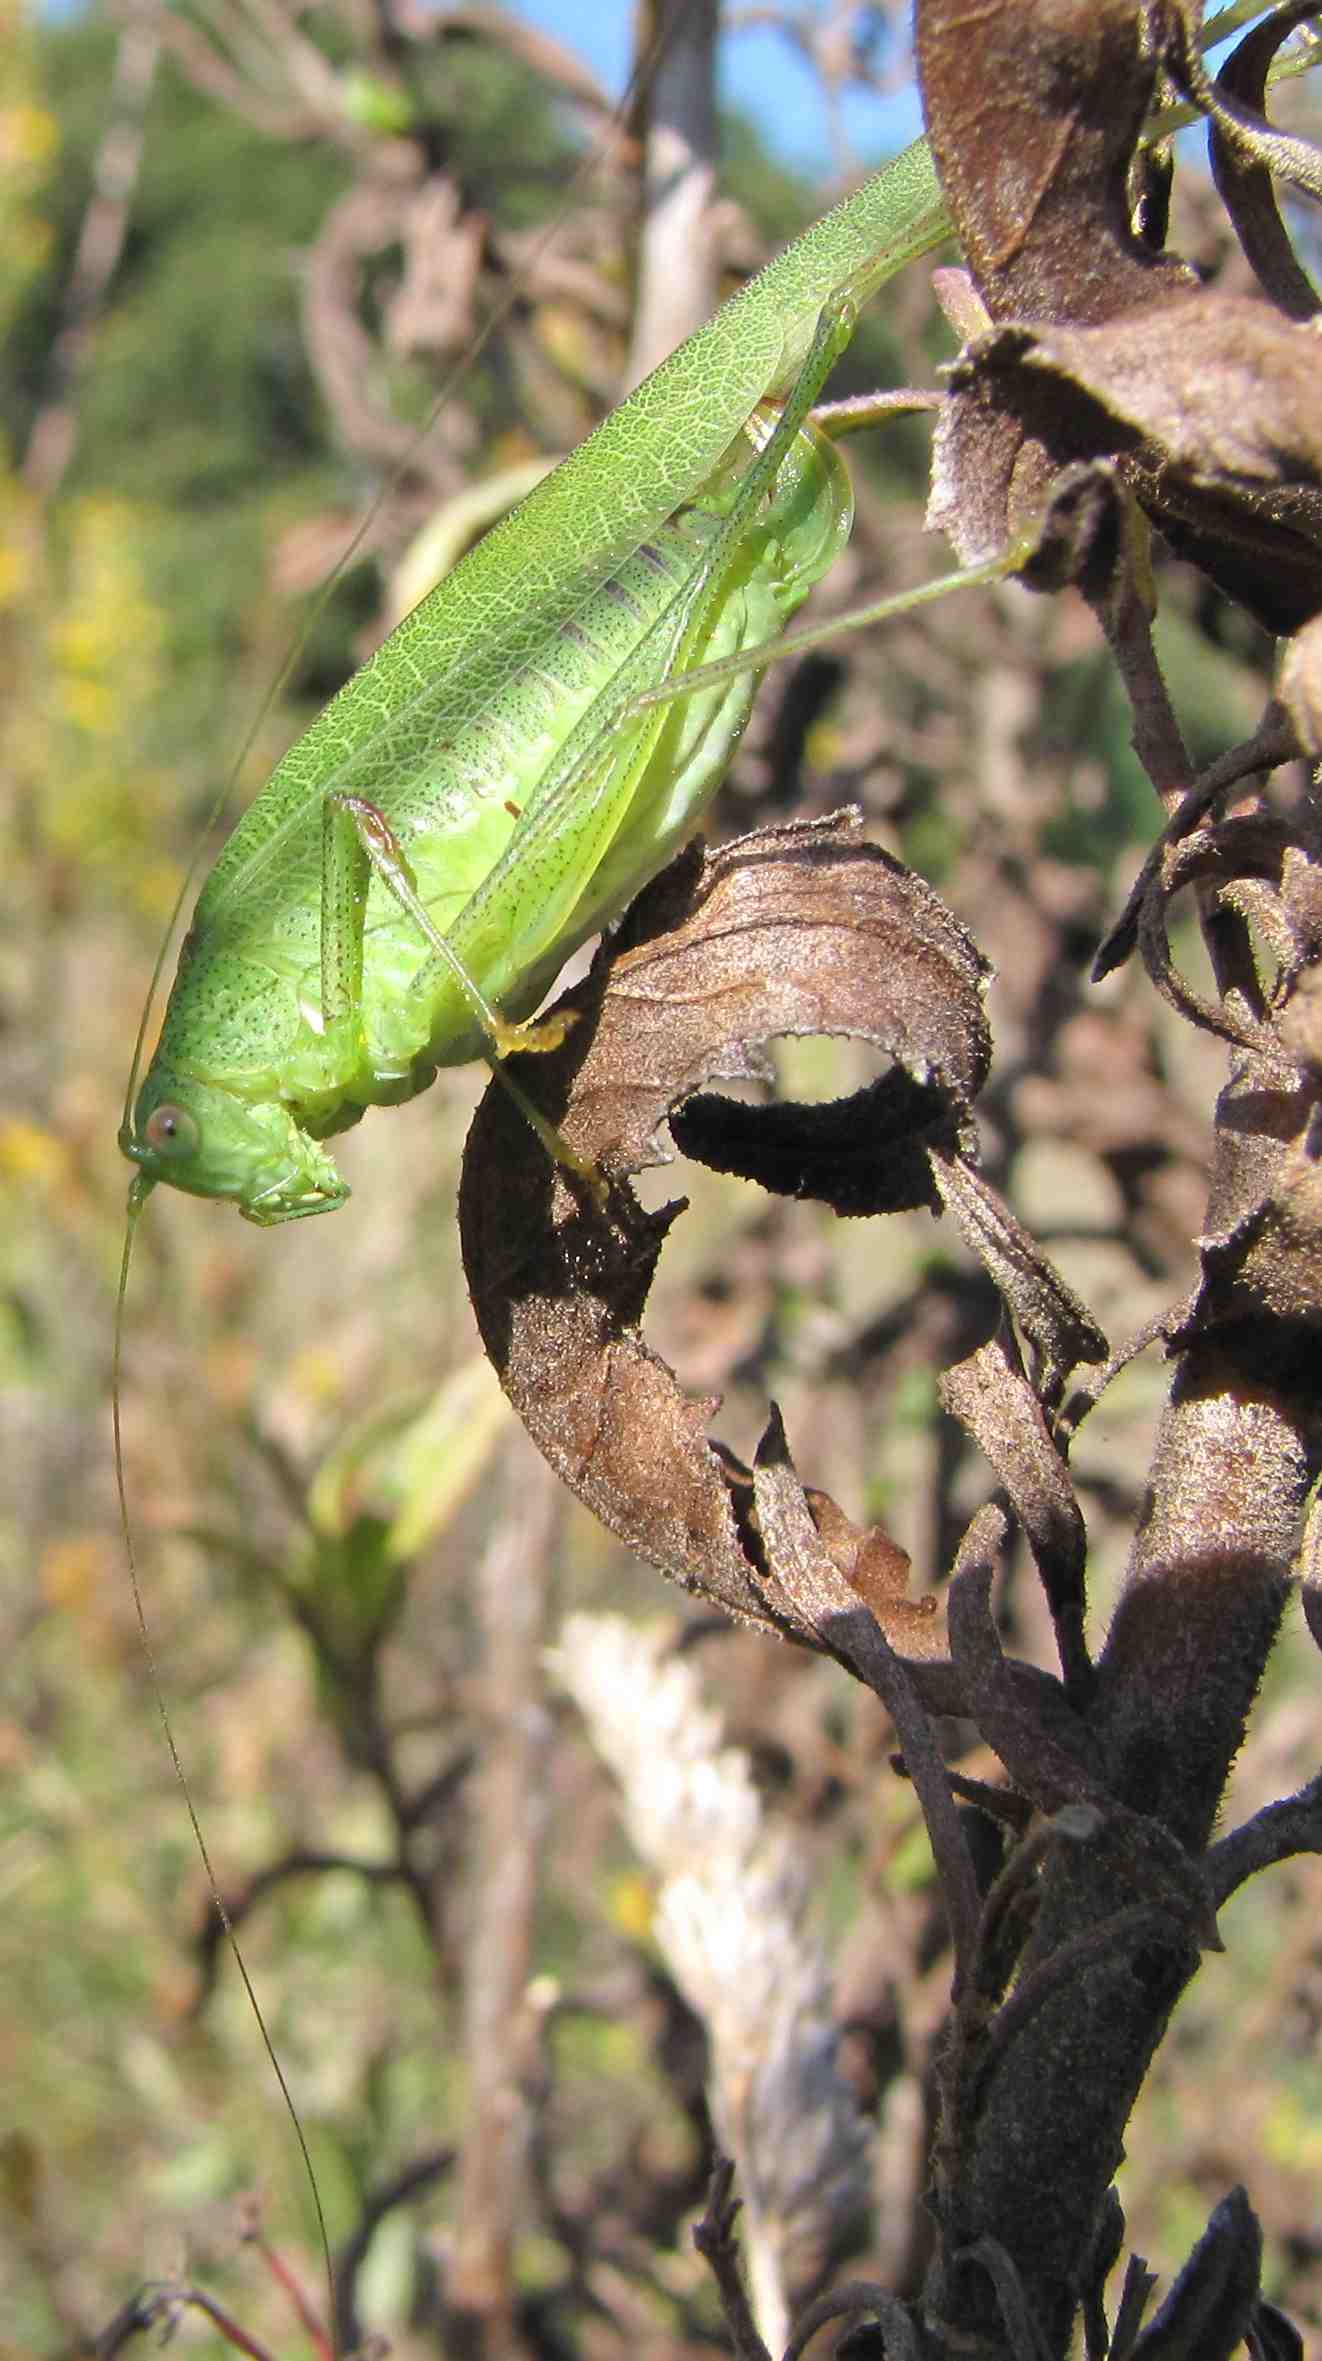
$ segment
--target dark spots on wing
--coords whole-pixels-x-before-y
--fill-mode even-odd
[[[640,624],[645,623],[647,619],[638,601],[618,581],[609,580],[603,584],[601,595],[609,598]]]

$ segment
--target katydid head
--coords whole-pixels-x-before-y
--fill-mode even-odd
[[[122,1151],[139,1169],[134,1185],[139,1201],[159,1181],[196,1195],[234,1201],[245,1218],[264,1226],[335,1209],[350,1193],[329,1156],[279,1101],[249,1102],[232,1092],[156,1064],[152,1066],[118,1137]]]

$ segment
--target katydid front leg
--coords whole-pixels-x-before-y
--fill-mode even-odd
[[[326,1032],[349,1024],[356,1047],[365,1045],[362,1017],[364,937],[369,874],[376,875],[462,991],[495,1059],[519,1051],[556,1048],[565,1037],[563,1024],[507,1023],[492,1007],[422,903],[413,871],[385,815],[365,798],[334,790],[326,798],[323,823],[322,926],[322,1011]]]
[[[379,809],[363,798],[335,790],[326,797],[323,816],[322,921],[322,1010],[328,1063],[346,1062],[343,1070],[354,1071],[367,1062],[363,1007],[363,957],[369,878],[374,873],[456,981],[486,1039],[489,1063],[553,1158],[600,1194],[600,1179],[500,1065],[504,1058],[518,1051],[549,1051],[562,1045],[569,1019],[557,1017],[520,1024],[507,1024],[489,1004],[433,922],[419,896],[416,880],[393,830]]]

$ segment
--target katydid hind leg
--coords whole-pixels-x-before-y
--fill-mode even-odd
[[[748,530],[831,371],[853,335],[855,311],[847,297],[825,304],[807,355],[762,444],[750,461],[696,579],[683,587],[653,624],[632,660],[564,744],[554,770],[489,874],[472,896],[447,934],[443,965],[458,961],[469,975],[482,974],[510,910],[534,902],[538,933],[524,944],[523,964],[530,969],[568,927],[575,905],[583,900],[592,876],[627,819],[637,768],[616,755],[622,731],[648,711],[647,691],[691,671],[732,553]],[[423,996],[444,980],[441,956],[418,979],[416,990]],[[535,897],[526,890],[534,874],[538,881]]]

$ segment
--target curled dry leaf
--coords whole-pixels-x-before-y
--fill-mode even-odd
[[[1254,735],[1211,763],[1182,800],[1151,848],[1121,914],[1100,947],[1092,971],[1096,982],[1124,963],[1133,950],[1143,927],[1155,924],[1148,904],[1162,904],[1176,888],[1184,856],[1179,848],[1218,803],[1223,802],[1231,788],[1259,773],[1265,774],[1298,756],[1301,747],[1290,719],[1276,700],[1271,700]],[[1160,972],[1152,971],[1159,989],[1165,989]],[[1162,961],[1168,961],[1169,952],[1163,938]]]
[[[1316,1352],[1322,1320],[1322,1147],[1315,1085],[1302,1084],[1271,1093],[1271,1118],[1295,1135],[1282,1142],[1272,1137],[1258,1155],[1260,1193],[1250,1210],[1222,1231],[1211,1225],[1202,1242],[1202,1278],[1192,1318],[1185,1323],[1181,1342],[1193,1333],[1234,1327],[1240,1337],[1239,1360],[1244,1369],[1297,1399],[1312,1419],[1316,1414]],[[1270,1085],[1262,1081],[1257,1095],[1265,1097]]]
[[[1282,42],[1316,11],[1311,0],[1281,8],[1247,33],[1209,91],[1209,144],[1213,175],[1243,249],[1267,294],[1288,317],[1305,321],[1319,311],[1316,291],[1296,258],[1271,187],[1273,171],[1297,184],[1302,167],[1302,184],[1317,196],[1317,153],[1308,144],[1277,134],[1264,118],[1268,70]]]
[[[1065,1462],[1050,1432],[1035,1393],[1009,1355],[1003,1335],[990,1341],[945,1375],[939,1388],[943,1407],[964,1424],[998,1474],[1027,1537],[1051,1611],[1062,1669],[1070,1697],[1081,1706],[1090,1692],[1092,1669],[1084,1634],[1086,1531]]]
[[[917,0],[915,36],[928,136],[964,254],[992,319],[1102,321],[1165,292],[1197,285],[1187,266],[1148,249],[1131,231],[1130,167],[1154,88],[1159,59],[1148,7],[1124,0],[988,0],[973,11],[957,0]]]
[[[750,1515],[750,1477],[735,1478],[704,1432],[715,1402],[688,1400],[637,1329],[663,1239],[682,1206],[645,1214],[623,1182],[628,1174],[671,1159],[666,1119],[676,1103],[713,1082],[761,1076],[765,1044],[777,1035],[848,1034],[869,1041],[896,1060],[897,1074],[835,1109],[708,1109],[696,1128],[737,1130],[756,1162],[759,1114],[773,1145],[761,1161],[779,1170],[781,1184],[846,1206],[939,1205],[926,1148],[935,1138],[948,1161],[962,1153],[969,1101],[987,1073],[989,1040],[982,1002],[988,973],[971,940],[925,884],[861,838],[857,814],[769,831],[673,864],[642,898],[569,1002],[577,1019],[559,1052],[515,1063],[521,1084],[558,1125],[568,1146],[610,1180],[606,1209],[548,1156],[503,1088],[489,1089],[469,1136],[459,1203],[465,1269],[486,1348],[533,1439],[564,1479],[631,1548],[735,1614],[822,1648],[817,1612],[770,1561],[764,1502]],[[853,1607],[864,1600],[903,1656],[930,1659],[945,1652],[938,1620],[904,1599],[901,1555],[817,1500],[815,1512],[824,1569]]]
[[[1311,841],[1298,843],[1268,815],[1247,814],[1187,839],[1188,874],[1213,876],[1219,860],[1236,881],[1227,893],[1238,905],[1253,889],[1253,914],[1278,963],[1267,1024],[1222,1098],[1218,1115],[1227,1144],[1201,1238],[1202,1276],[1191,1309],[1180,1322],[1180,1341],[1218,1329],[1238,1332],[1240,1367],[1292,1395],[1310,1423],[1315,1417],[1315,1356],[1322,1315],[1322,864]]]
[[[1278,877],[1288,839],[1280,824],[1269,816],[1250,812],[1176,836],[1164,831],[1135,888],[1124,916],[1105,944],[1093,971],[1097,977],[1117,964],[1132,914],[1135,938],[1149,978],[1166,1002],[1190,1023],[1269,1060],[1275,1046],[1270,1026],[1237,1015],[1232,1005],[1206,1000],[1176,967],[1168,929],[1168,904],[1183,888],[1193,885],[1219,889],[1226,906],[1257,917],[1269,941],[1274,934],[1290,974],[1297,964],[1280,941],[1284,916],[1272,881]]]
[[[1252,2328],[1259,2299],[1262,2246],[1261,2227],[1242,2187],[1235,2187],[1214,2209],[1206,2228],[1160,2308],[1132,2349],[1133,2361],[1219,2361],[1231,2361]]]
[[[829,2291],[811,2304],[798,2321],[782,2361],[800,2361],[822,2328],[834,2320],[853,2314],[860,2325],[848,2332],[834,2348],[842,2357],[847,2350],[859,2356],[883,2351],[895,2361],[921,2361],[922,2343],[909,2309],[879,2284],[853,2280]]]
[[[944,1651],[944,1636],[933,1595],[914,1601],[906,1596],[911,1564],[909,1557],[881,1528],[859,1528],[826,1492],[801,1484],[790,1459],[778,1408],[773,1403],[755,1469],[751,1471],[719,1442],[711,1444],[724,1470],[740,1531],[751,1537],[764,1563],[767,1596],[792,1620],[818,1625],[823,1615],[864,1604],[885,1627],[894,1643],[903,1637],[907,1653],[923,1658]]]
[[[1322,609],[1322,432],[1316,399],[1317,331],[1268,305],[1202,288],[1180,261],[1150,252],[1129,228],[1129,181],[1139,134],[1160,63],[1179,72],[1195,54],[1182,13],[1129,0],[1043,0],[1031,9],[995,4],[971,13],[944,0],[920,0],[917,24],[929,134],[973,279],[995,327],[970,342],[955,369],[936,444],[929,523],[947,532],[965,562],[987,557],[1024,529],[1056,471],[1073,462],[1111,459],[1171,543],[1274,631],[1290,631]],[[1007,168],[989,176],[975,163],[993,141]]]
[[[990,321],[1102,323],[1141,304],[1190,296],[1198,285],[1184,264],[1153,252],[1132,232],[1129,182],[1136,145],[1154,88],[1158,60],[1146,8],[1124,0],[1043,0],[1032,8],[996,0],[972,13],[950,0],[916,0],[915,37],[928,137],[975,288]],[[928,526],[946,533],[963,560],[993,555],[1039,511],[1052,475],[1063,463],[990,388],[984,395],[976,364],[985,339],[970,338],[934,439]],[[1100,456],[1101,447],[1076,448],[1066,457]],[[995,154],[999,169],[988,174],[981,159]]]
[[[949,531],[962,558],[972,562],[1022,529],[1049,476],[1072,461],[1114,459],[1176,552],[1198,564],[1273,631],[1292,631],[1322,607],[1322,425],[1315,391],[1322,350],[1316,330],[1283,319],[1266,304],[1207,291],[1132,313],[1100,327],[1018,323],[995,328],[968,347],[950,374],[952,398],[939,430],[930,521]]]
[[[950,1641],[953,1660],[978,1729],[1004,1763],[1016,1790],[1049,1812],[1064,1802],[1106,1802],[1100,1757],[1083,1720],[1076,1716],[1055,1680],[1005,1659],[990,1608],[991,1570],[984,1565],[964,1565],[951,1584],[949,1604]]]
[[[1075,1361],[1103,1356],[1104,1340],[993,1191],[972,1172],[967,1104],[986,1073],[985,967],[970,939],[927,886],[862,839],[856,814],[821,823],[763,831],[707,858],[687,854],[650,888],[569,1003],[576,1018],[560,1051],[522,1063],[518,1074],[576,1154],[610,1179],[607,1206],[552,1161],[507,1093],[493,1083],[470,1133],[459,1204],[465,1266],[485,1344],[526,1427],[559,1474],[628,1546],[727,1611],[836,1657],[886,1700],[930,1815],[951,1817],[948,1787],[909,1701],[949,1713],[962,1703],[940,1615],[906,1596],[908,1561],[883,1532],[856,1528],[833,1501],[799,1483],[775,1412],[751,1473],[705,1435],[715,1401],[688,1399],[638,1331],[658,1252],[680,1205],[647,1215],[624,1184],[629,1173],[670,1159],[668,1129],[721,1164],[849,1211],[950,1206],[1054,1386]],[[1021,1379],[1005,1449],[990,1452],[1039,1551],[1074,1687],[1082,1685],[1077,1512],[1059,1457]],[[764,1046],[776,1034],[847,1031],[899,1061],[884,1080],[836,1107],[756,1108],[705,1097],[676,1117],[669,1110],[708,1082],[760,1074]],[[1003,1662],[998,1677],[1016,1728],[1072,1718],[1058,1683],[1026,1666]],[[963,1873],[952,1818],[947,1850],[956,1893]],[[982,1412],[996,1407],[981,1371]],[[969,1412],[982,1441],[987,1417]]]
[[[1080,1363],[1097,1363],[1107,1359],[1108,1341],[1093,1318],[996,1191],[968,1162],[951,1159],[937,1143],[932,1150],[932,1169],[941,1200],[994,1283],[1021,1336],[1033,1351],[1040,1397],[1050,1404],[1057,1399],[1064,1379]]]

